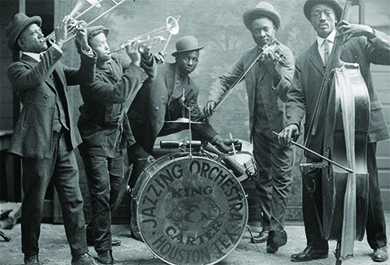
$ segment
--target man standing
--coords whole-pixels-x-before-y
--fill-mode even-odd
[[[249,104],[250,135],[254,146],[253,154],[258,167],[258,175],[255,181],[257,194],[261,207],[262,215],[262,230],[258,236],[254,237],[255,242],[267,242],[267,252],[274,253],[287,242],[287,235],[284,229],[284,224],[287,200],[290,193],[292,179],[293,149],[280,144],[271,131],[280,131],[285,125],[284,102],[292,80],[294,69],[294,59],[291,50],[276,40],[275,34],[280,25],[280,15],[275,11],[273,6],[266,2],[260,2],[256,7],[245,12],[243,16],[244,23],[251,33],[256,46],[245,53],[229,71],[219,77],[212,87],[209,93],[209,99],[204,109],[207,116],[211,115],[217,103],[232,86],[248,69],[250,64],[261,54],[263,54],[244,77],[248,94]]]
[[[96,264],[89,255],[85,235],[85,224],[83,210],[83,199],[79,186],[79,173],[74,150],[81,142],[80,134],[73,121],[73,103],[69,97],[69,85],[79,84],[82,79],[87,82],[92,81],[95,58],[87,56],[86,52],[81,52],[81,65],[79,70],[66,67],[59,61],[63,53],[61,49],[67,37],[68,18],[66,16],[55,30],[56,43],[48,48],[40,27],[42,22],[41,18],[37,16],[29,17],[22,13],[18,13],[12,19],[6,30],[9,48],[14,51],[22,51],[22,56],[20,60],[11,64],[8,70],[8,77],[23,106],[20,116],[16,123],[10,145],[9,152],[22,157],[23,186],[24,196],[22,206],[22,250],[25,264],[39,264],[38,251],[38,244],[45,193],[52,180],[60,199],[66,234],[71,250],[73,265],[80,264]],[[86,33],[84,29],[78,32],[78,40],[83,51],[87,51]]]
[[[98,262],[105,264],[113,264],[112,246],[121,242],[112,242],[111,229],[111,219],[124,175],[123,149],[128,145],[135,144],[129,124],[126,113],[135,96],[145,81],[155,75],[155,63],[149,49],[142,49],[143,54],[137,41],[133,41],[126,46],[127,58],[112,52],[107,42],[108,29],[102,26],[88,27],[88,42],[97,56],[95,79],[89,83],[83,82],[80,89],[84,104],[80,107],[81,114],[78,125],[83,141],[79,148],[85,167],[89,186],[92,210],[92,225],[87,227],[87,231],[92,230],[92,233],[88,233],[87,240],[92,241],[98,256]]]
[[[197,67],[199,60],[200,51],[204,47],[200,47],[196,38],[192,36],[184,36],[179,39],[176,44],[176,51],[172,55],[176,58],[176,63],[166,63],[159,66],[156,78],[152,83],[142,88],[130,108],[128,115],[137,144],[128,152],[130,161],[134,166],[130,186],[133,186],[139,174],[153,153],[153,148],[155,140],[158,136],[162,136],[178,132],[188,128],[188,123],[165,123],[168,121],[174,121],[180,118],[188,118],[190,109],[192,122],[202,122],[203,124],[197,123],[191,124],[194,134],[194,138],[205,140],[217,146],[220,151],[227,152],[231,149],[231,144],[237,140],[224,139],[206,122],[204,122],[204,116],[201,112],[198,106],[198,96],[199,90],[195,83],[189,76]]]
[[[369,177],[369,193],[368,212],[366,228],[368,243],[374,251],[372,257],[373,261],[382,262],[388,259],[385,221],[378,179],[378,173],[375,154],[377,142],[388,139],[389,135],[382,108],[376,91],[373,86],[370,70],[370,63],[390,65],[390,37],[365,25],[351,24],[345,21],[340,21],[343,8],[336,0],[307,0],[304,6],[304,14],[310,22],[317,34],[317,41],[297,59],[293,85],[288,94],[288,100],[286,106],[286,113],[289,125],[279,134],[280,141],[286,145],[290,144],[292,138],[296,138],[299,133],[299,124],[305,115],[305,139],[307,139],[319,92],[324,77],[326,62],[326,52],[331,53],[335,37],[345,36],[344,43],[342,47],[341,60],[348,63],[359,63],[361,74],[366,84],[370,99],[371,113],[368,136],[367,153],[367,162]],[[315,186],[314,190],[312,186],[303,185],[303,213],[307,243],[306,247],[303,252],[291,255],[291,260],[298,262],[327,258],[328,254],[328,243],[322,234],[322,219],[323,215],[322,206],[322,169],[312,168],[302,176]],[[318,153],[322,153],[322,145],[324,137],[324,126],[318,126],[315,135],[311,135],[311,141],[307,147]],[[318,158],[307,154],[307,162],[318,162]],[[327,107],[324,102],[320,115],[325,116]],[[336,33],[336,26],[339,22],[337,29],[339,33]]]

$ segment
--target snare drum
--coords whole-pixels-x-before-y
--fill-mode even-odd
[[[229,153],[228,156],[229,157],[235,160],[241,165],[244,167],[245,171],[248,175],[249,177],[253,177],[255,176],[257,172],[257,168],[256,163],[251,152],[247,151],[238,151],[234,154],[235,153]]]
[[[248,215],[248,206],[244,190],[240,183],[226,167],[219,163],[206,157],[195,155],[190,157],[188,153],[166,154],[144,170],[133,190],[133,196],[137,205],[137,224],[141,237],[150,250],[163,261],[169,264],[214,264],[220,261],[230,254],[240,242],[245,231]]]

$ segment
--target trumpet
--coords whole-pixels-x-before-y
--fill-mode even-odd
[[[68,16],[70,18],[70,22],[68,26],[68,35],[71,35],[64,41],[67,42],[72,39],[76,36],[76,30],[81,28],[83,24],[87,27],[88,26],[109,12],[120,5],[127,0],[122,0],[118,2],[114,0],[110,0],[115,4],[107,10],[91,21],[87,23],[81,20],[80,21],[76,20],[94,7],[99,8],[101,7],[100,3],[104,0],[78,0],[75,6],[72,10]],[[54,31],[45,37],[43,41],[49,41],[49,43],[55,43],[55,33]],[[90,6],[84,10],[85,11],[80,12],[81,10],[86,4],[90,4]]]
[[[179,31],[179,26],[178,21],[180,17],[180,15],[177,19],[171,16],[169,16],[168,18],[167,16],[165,27],[160,28],[139,36],[130,40],[127,41],[120,44],[118,49],[112,50],[111,53],[117,52],[124,49],[131,43],[136,40],[139,40],[138,43],[141,47],[142,48],[140,49],[145,48],[161,43],[166,42],[166,44],[162,52],[165,53],[166,48],[169,41],[172,35],[176,35]],[[151,37],[150,35],[161,33],[166,31],[170,33],[168,39],[168,40],[161,36],[159,36]]]
[[[140,49],[144,49],[152,46],[157,44],[165,42],[166,40],[164,37],[160,36],[155,36],[155,37],[138,40],[138,44],[140,45]],[[111,53],[114,53],[125,49],[130,43],[134,42],[137,38],[134,38],[134,39],[124,42],[120,44],[118,49],[112,50]]]

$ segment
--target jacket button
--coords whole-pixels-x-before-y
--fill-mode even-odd
[[[156,105],[155,110],[158,111],[159,109],[158,105],[157,107]]]
[[[56,107],[54,105],[50,107],[53,109]]]
[[[48,99],[48,95],[45,95],[44,98],[47,99]]]

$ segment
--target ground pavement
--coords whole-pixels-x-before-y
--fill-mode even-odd
[[[330,242],[330,253],[327,259],[312,261],[304,263],[294,263],[290,261],[290,256],[295,253],[303,250],[306,244],[303,225],[300,223],[296,224],[290,224],[285,227],[288,235],[288,241],[286,245],[280,248],[276,254],[270,254],[266,253],[266,247],[265,243],[257,245],[250,243],[250,233],[246,231],[241,241],[231,254],[217,264],[220,265],[260,265],[264,264],[279,265],[293,264],[328,265],[335,264],[335,258],[333,254],[336,244],[335,240]],[[122,245],[118,247],[113,247],[113,254],[117,265],[159,265],[165,264],[152,253],[145,244],[130,237],[129,230],[127,225],[113,225],[112,229],[114,238],[122,240]],[[40,244],[40,260],[42,265],[69,265],[71,261],[70,251],[66,239],[63,225],[42,224]],[[21,247],[20,224],[17,224],[12,230],[1,230],[11,237],[11,242],[6,242],[0,237],[0,265],[19,265],[23,264],[23,256],[21,252]],[[390,265],[390,261],[382,263],[376,263],[371,260],[372,251],[369,247],[365,238],[362,242],[355,241],[354,257],[341,263],[344,265],[371,265],[375,264],[382,265]],[[390,213],[386,213],[387,229],[387,237],[390,238]],[[89,247],[90,254],[96,258],[97,254],[92,247]]]

